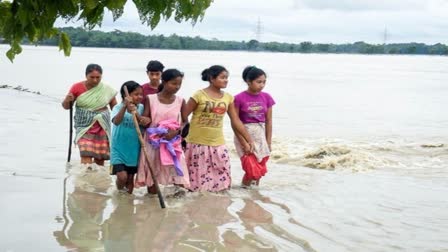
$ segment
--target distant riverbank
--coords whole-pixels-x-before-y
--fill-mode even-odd
[[[82,28],[65,27],[59,29],[63,32],[67,33],[70,37],[72,46],[81,47],[127,48],[158,49],[191,50],[215,50],[238,51],[260,51],[275,52],[298,53],[323,53],[346,54],[396,54],[425,55],[448,55],[448,46],[440,43],[429,45],[422,43],[371,44],[360,41],[360,42],[342,44],[324,43],[314,43],[306,41],[296,44],[292,43],[272,42],[260,42],[256,40],[244,41],[222,41],[214,39],[208,40],[198,36],[194,37],[180,36],[173,34],[169,36],[159,35],[145,35],[133,32],[125,32],[117,30],[111,32],[95,31],[89,31]],[[57,46],[58,42],[57,37],[39,42],[40,45],[52,45]],[[29,43],[24,40],[24,44]]]

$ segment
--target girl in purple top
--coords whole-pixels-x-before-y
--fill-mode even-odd
[[[269,158],[271,149],[272,129],[272,106],[276,103],[268,93],[262,91],[266,83],[266,74],[263,70],[253,66],[249,66],[244,69],[242,76],[248,86],[247,90],[242,92],[235,96],[234,105],[240,119],[243,123],[255,144],[253,153],[244,152],[247,147],[241,145],[246,142],[237,134],[234,139],[236,150],[241,159],[242,167],[245,172],[242,182],[243,187],[247,187],[254,183],[258,186],[260,178],[267,172],[266,162]]]

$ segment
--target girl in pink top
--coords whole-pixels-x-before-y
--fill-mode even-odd
[[[269,158],[271,149],[272,129],[272,106],[276,103],[268,93],[262,92],[266,83],[266,74],[263,70],[253,66],[249,66],[244,69],[242,76],[248,86],[247,90],[242,92],[235,96],[234,105],[240,119],[249,133],[255,144],[253,153],[245,153],[241,144],[241,136],[236,133],[235,140],[235,145],[237,152],[240,157],[243,169],[245,172],[242,182],[243,187],[250,186],[254,181],[257,186],[260,179],[267,171],[266,163]]]
[[[178,152],[176,166],[172,163],[168,164],[162,160],[166,157],[163,152],[161,158],[161,150],[167,146],[156,146],[148,141],[158,139],[162,141],[170,141],[177,151],[180,147],[180,137],[181,127],[186,120],[181,115],[181,110],[185,107],[185,102],[183,98],[176,95],[182,84],[183,74],[176,69],[167,69],[162,74],[162,84],[163,88],[160,93],[148,95],[147,98],[143,115],[148,116],[152,119],[148,130],[154,132],[161,128],[166,127],[166,133],[158,133],[146,134],[145,142],[150,161],[150,165],[157,177],[158,182],[163,185],[175,185],[188,188],[190,184],[183,151]],[[155,194],[156,190],[143,154],[141,154],[138,169],[136,181],[136,187],[148,186],[148,193]],[[178,123],[178,126],[174,128],[170,126]]]

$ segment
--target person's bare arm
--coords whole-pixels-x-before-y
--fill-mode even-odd
[[[131,101],[133,100],[129,97],[125,97],[125,98],[123,101],[124,104],[123,105],[120,109],[120,111],[112,118],[112,122],[116,125],[122,124],[121,123],[124,117],[126,110],[132,110],[133,108],[131,105]]]
[[[245,128],[243,124],[239,118],[233,103],[230,103],[228,109],[228,114],[230,118],[232,128],[240,141],[242,145],[245,152],[252,152],[253,150],[254,145],[252,140],[249,134]],[[239,136],[239,134],[241,138],[242,137],[240,140]]]
[[[269,150],[271,151],[272,133],[272,108],[271,106],[268,110],[266,115],[265,128],[266,139],[268,144]]]
[[[232,128],[234,132],[235,135],[243,148],[243,149],[247,149],[248,148],[248,144],[244,137],[235,129],[234,130],[232,125]],[[239,115],[239,109],[234,103],[230,105],[233,106],[235,110],[236,115]]]
[[[109,106],[111,110],[112,110],[115,105],[117,105],[117,102],[116,97],[113,97],[111,101],[109,102]]]
[[[188,117],[196,108],[198,104],[196,102],[193,98],[190,98],[184,107],[185,108],[181,111],[182,117],[183,118],[188,118]]]

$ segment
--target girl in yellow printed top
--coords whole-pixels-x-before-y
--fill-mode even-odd
[[[228,78],[228,72],[223,66],[215,65],[202,71],[202,81],[209,81],[209,86],[194,93],[187,103],[186,107],[182,112],[185,119],[193,111],[193,115],[191,121],[189,134],[186,140],[187,144],[185,152],[186,161],[189,172],[190,180],[190,190],[195,191],[207,191],[216,192],[229,189],[231,185],[231,175],[229,155],[227,147],[225,145],[223,130],[223,120],[226,112],[231,120],[232,129],[242,136],[241,141],[241,145],[245,152],[251,152],[253,148],[253,144],[251,138],[238,116],[233,105],[234,97],[220,89],[227,88]]]

